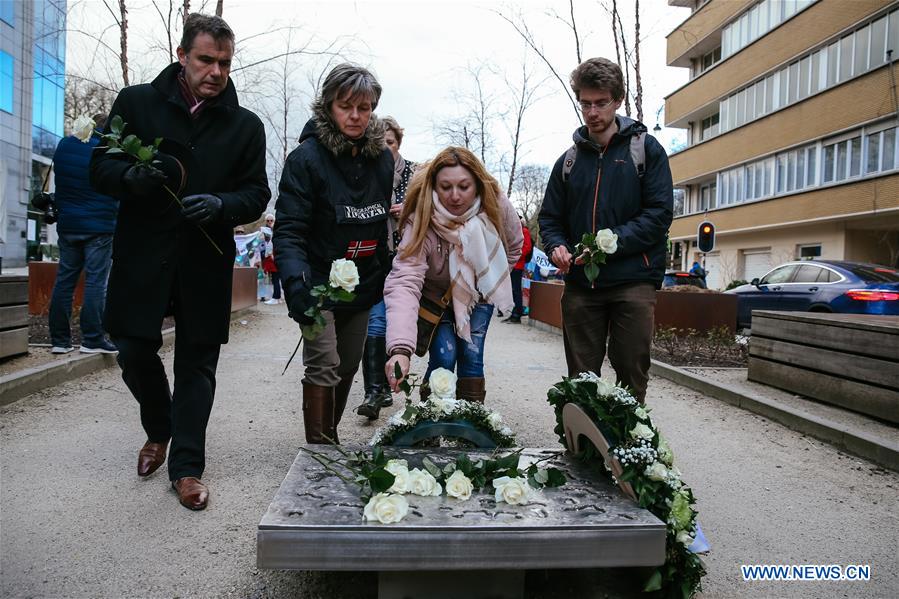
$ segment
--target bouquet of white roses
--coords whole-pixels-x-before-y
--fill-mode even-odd
[[[582,241],[575,246],[575,254],[584,265],[584,274],[591,284],[597,279],[600,270],[599,265],[604,264],[607,256],[616,252],[618,248],[617,241],[619,237],[608,228],[601,230],[594,234],[586,232],[582,237]]]
[[[328,284],[314,286],[310,291],[311,296],[317,299],[317,304],[305,310],[304,314],[313,319],[313,323],[308,325],[301,325],[301,338],[282,372],[282,376],[292,361],[304,339],[314,340],[327,325],[322,312],[325,301],[342,302],[352,301],[356,296],[353,292],[359,281],[359,274],[356,266],[353,261],[341,258],[333,261],[331,267]]]

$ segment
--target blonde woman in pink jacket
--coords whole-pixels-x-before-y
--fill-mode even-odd
[[[441,317],[428,352],[429,360],[425,381],[432,370],[442,367],[457,372],[457,398],[483,403],[486,394],[483,363],[485,338],[494,307],[507,312],[513,307],[510,271],[521,255],[523,236],[517,213],[494,179],[471,151],[460,147],[448,147],[415,174],[407,192],[399,226],[403,236],[384,290],[387,315],[387,349],[389,357],[385,370],[392,389],[408,374],[411,356],[416,346],[418,310],[422,296],[438,304],[448,290],[452,300]],[[398,380],[394,374],[397,364],[402,374]]]

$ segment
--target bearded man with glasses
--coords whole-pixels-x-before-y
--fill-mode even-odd
[[[665,270],[667,233],[672,220],[673,188],[667,156],[659,142],[648,134],[644,124],[616,114],[626,93],[620,66],[604,58],[590,58],[571,73],[570,85],[580,105],[585,124],[573,132],[574,146],[557,160],[550,177],[538,220],[545,253],[566,277],[562,304],[563,336],[569,377],[587,371],[600,373],[608,342],[608,354],[619,383],[630,388],[637,399],[643,403],[647,388],[656,289],[660,288]],[[585,233],[592,233],[609,228],[617,237],[617,249],[609,255],[593,282],[585,276],[582,258],[573,256],[574,248]]]

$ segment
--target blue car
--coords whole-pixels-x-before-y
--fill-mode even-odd
[[[727,291],[738,296],[737,319],[738,329],[751,327],[751,310],[776,310],[891,315],[899,315],[899,270],[876,264],[842,261],[807,260],[790,262],[776,267],[761,278]]]

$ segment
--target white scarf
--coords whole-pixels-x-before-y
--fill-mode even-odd
[[[508,261],[501,237],[487,215],[480,212],[481,200],[477,198],[469,210],[458,216],[452,215],[439,201],[437,193],[433,192],[432,198],[434,207],[431,223],[438,235],[451,245],[449,256],[449,271],[452,288],[453,307],[457,336],[471,343],[470,314],[481,296],[486,303],[495,305],[504,312],[510,311],[514,305]]]

